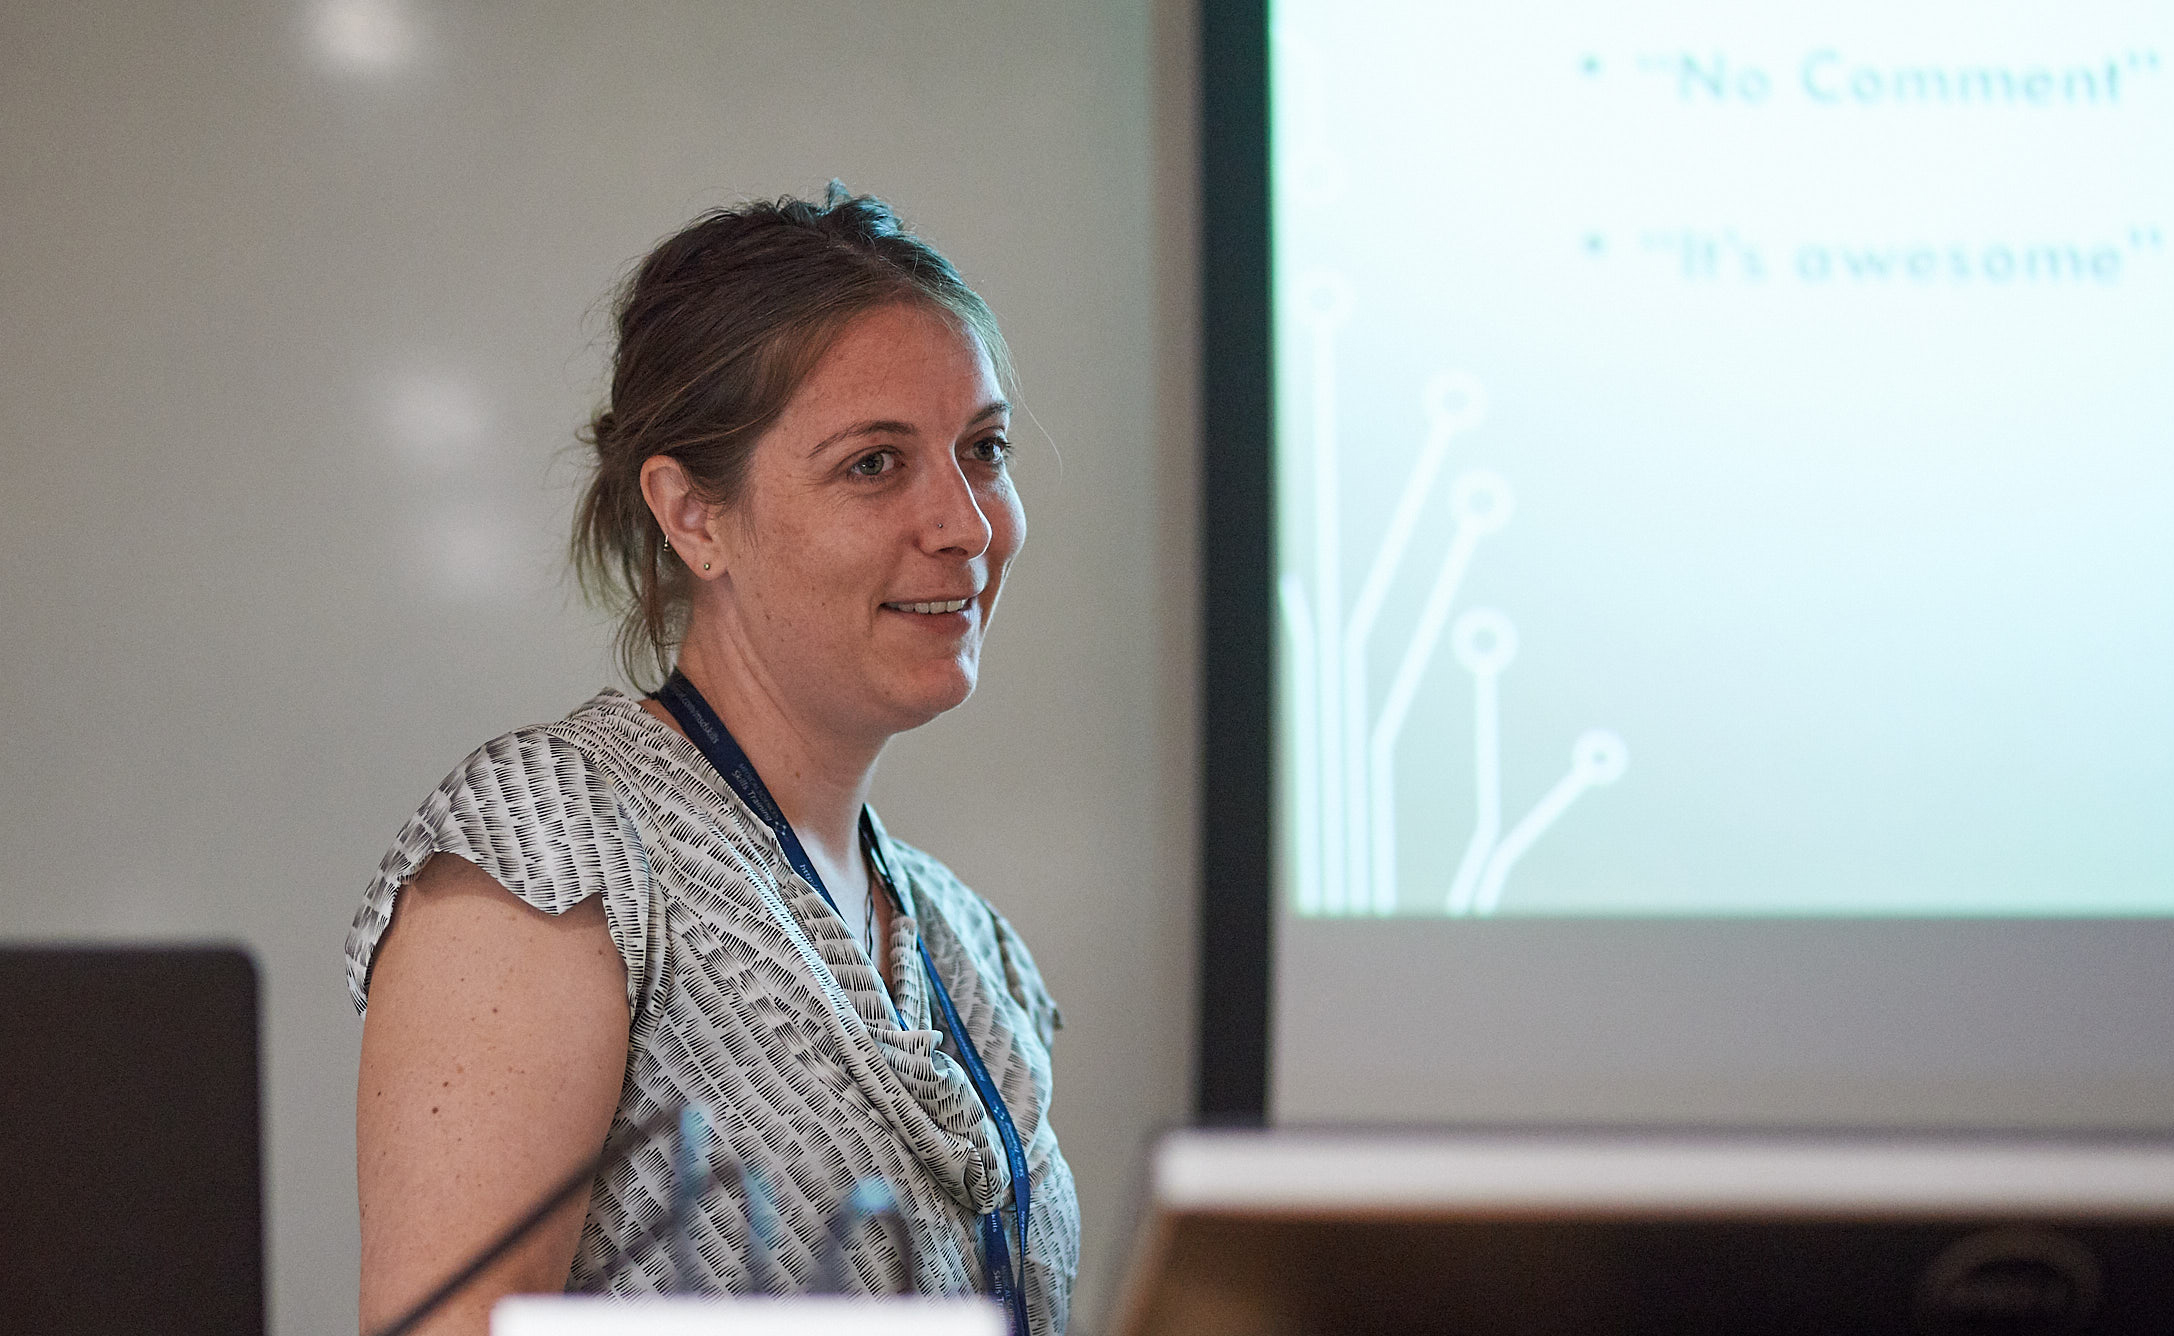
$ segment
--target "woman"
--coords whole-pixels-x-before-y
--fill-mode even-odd
[[[349,936],[349,983],[366,1019],[357,1099],[363,1327],[386,1323],[604,1143],[691,1103],[711,1111],[716,1155],[760,1170],[777,1217],[772,1250],[750,1247],[746,1193],[729,1178],[700,1205],[679,1283],[715,1292],[812,1286],[830,1222],[860,1181],[887,1180],[908,1223],[912,1274],[884,1231],[858,1230],[844,1252],[848,1289],[965,1293],[1013,1282],[1032,1332],[1063,1331],[1078,1247],[1072,1179],[1048,1122],[1050,1040],[1059,1016],[1011,926],[932,858],[887,837],[865,801],[885,741],[963,702],[1025,518],[1010,479],[1005,350],[988,309],[936,251],[906,234],[883,203],[833,188],[822,204],[787,199],[709,214],[655,249],[623,291],[610,404],[591,424],[597,466],[576,520],[576,564],[624,606],[621,652],[636,680],[678,665],[658,699],[602,693],[566,718],[491,741],[451,774],[398,834]],[[669,1154],[657,1145],[605,1175],[444,1310],[430,1331],[481,1331],[497,1296],[525,1290],[655,1291],[673,1280],[662,1249],[619,1260],[670,1202]],[[990,801],[963,775],[960,802]]]

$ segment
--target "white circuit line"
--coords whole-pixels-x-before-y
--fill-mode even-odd
[[[1375,915],[1393,914],[1397,901],[1394,843],[1393,759],[1381,746],[1368,747],[1369,670],[1367,644],[1425,506],[1435,487],[1452,438],[1478,424],[1485,412],[1484,391],[1468,373],[1448,372],[1431,379],[1421,398],[1430,429],[1356,600],[1344,638],[1344,733],[1350,839],[1349,882],[1354,900],[1370,882],[1370,907]]]
[[[1347,912],[1344,778],[1341,735],[1342,711],[1341,643],[1337,631],[1343,624],[1339,474],[1337,466],[1335,332],[1350,305],[1350,290],[1334,274],[1314,274],[1302,296],[1310,330],[1314,390],[1312,408],[1316,630],[1314,652],[1317,660],[1319,711],[1316,717],[1321,740],[1322,910],[1330,915]]]
[[[1512,499],[1507,484],[1490,472],[1475,470],[1459,476],[1453,490],[1453,510],[1458,526],[1426,600],[1375,727],[1373,745],[1378,749],[1392,747],[1402,728],[1479,541],[1507,523]]]
[[[1351,615],[1350,639],[1361,643],[1371,632],[1426,504],[1435,485],[1452,439],[1478,425],[1485,415],[1483,391],[1475,379],[1465,373],[1453,372],[1437,376],[1429,385],[1422,399],[1429,422],[1428,436],[1374,558]],[[1448,403],[1450,395],[1462,395],[1462,403],[1453,409]]]
[[[1392,745],[1405,721],[1448,615],[1480,537],[1461,526],[1447,551],[1392,684],[1376,726],[1375,738]]]
[[[1490,472],[1476,470],[1460,475],[1453,487],[1452,506],[1456,529],[1395,676],[1372,735],[1372,773],[1381,785],[1375,801],[1391,807],[1389,843],[1393,846],[1393,751],[1480,539],[1507,524],[1512,498],[1506,483]],[[1393,854],[1385,871],[1386,886],[1377,885],[1376,900],[1396,901]],[[1382,818],[1376,817],[1377,838]]]
[[[1474,913],[1490,914],[1497,908],[1508,872],[1536,841],[1587,789],[1616,782],[1627,765],[1627,748],[1615,734],[1601,730],[1590,730],[1573,743],[1571,768],[1501,842],[1489,861],[1475,899]]]
[[[1474,677],[1475,823],[1453,880],[1446,907],[1450,916],[1469,914],[1477,884],[1500,834],[1501,818],[1499,740],[1499,698],[1497,674],[1489,673]]]
[[[1374,727],[1369,744],[1374,807],[1372,829],[1376,850],[1374,901],[1396,903],[1394,844],[1395,800],[1393,761],[1395,745],[1415,700],[1419,686],[1480,536],[1461,525],[1450,545]]]
[[[1378,749],[1392,748],[1416,697],[1420,683],[1447,620],[1447,616],[1479,540],[1479,535],[1460,525],[1442,562],[1384,703],[1373,733],[1373,745]]]
[[[1446,900],[1446,911],[1453,916],[1470,913],[1477,885],[1501,832],[1499,677],[1516,655],[1517,641],[1514,625],[1502,614],[1490,608],[1478,608],[1460,617],[1451,632],[1453,654],[1474,678],[1474,739],[1475,823]]]
[[[1370,895],[1369,844],[1370,797],[1367,768],[1365,721],[1367,688],[1364,653],[1353,655],[1348,640],[1343,646],[1343,717],[1337,730],[1344,752],[1339,762],[1344,766],[1346,866],[1344,871],[1349,913],[1386,912],[1378,895]]]
[[[1451,439],[1485,417],[1484,392],[1473,376],[1455,371],[1433,377],[1423,396],[1429,432],[1345,622],[1337,420],[1336,335],[1353,307],[1353,293],[1340,275],[1320,270],[1301,285],[1300,314],[1310,333],[1312,373],[1313,599],[1293,572],[1279,580],[1279,597],[1292,652],[1293,762],[1298,910],[1304,915],[1394,914],[1398,903],[1394,756],[1396,747],[1480,540],[1508,524],[1512,493],[1498,474],[1474,469],[1457,477],[1450,500],[1455,528],[1377,717],[1368,729],[1370,682],[1368,644],[1446,460]],[[1511,869],[1587,788],[1615,781],[1628,759],[1617,736],[1594,729],[1575,743],[1571,770],[1503,837],[1499,676],[1515,652],[1515,628],[1497,611],[1475,608],[1450,631],[1458,656],[1474,677],[1475,824],[1444,905],[1450,915],[1494,912]]]
[[[1316,641],[1313,620],[1297,575],[1287,572],[1278,583],[1285,628],[1293,643],[1292,665],[1293,735],[1293,773],[1297,814],[1296,844],[1297,900],[1300,914],[1312,916],[1321,913],[1321,897],[1317,741],[1315,711],[1317,706],[1311,650]]]
[[[1574,771],[1563,776],[1501,842],[1488,862],[1475,898],[1474,911],[1482,915],[1491,914],[1497,907],[1508,872],[1547,828],[1554,823],[1589,786],[1589,781]]]

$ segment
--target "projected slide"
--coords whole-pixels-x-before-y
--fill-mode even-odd
[[[2174,10],[2162,3],[1462,4],[1276,0],[1272,22],[1277,419],[1279,888],[1287,911],[1303,915],[2174,915]]]

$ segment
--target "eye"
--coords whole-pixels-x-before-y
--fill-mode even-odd
[[[1009,460],[1015,449],[1009,440],[1001,436],[990,436],[977,441],[969,447],[970,456],[978,462],[1002,467]]]
[[[858,476],[867,477],[879,477],[891,471],[895,466],[894,452],[886,449],[871,452],[853,461],[848,467],[848,471]]]

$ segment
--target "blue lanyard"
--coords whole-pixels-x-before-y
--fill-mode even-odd
[[[981,1232],[990,1292],[1009,1312],[1012,1336],[1028,1336],[1025,1276],[1030,1203],[1030,1182],[1023,1148],[1008,1107],[968,1034],[923,939],[918,942],[919,954],[944,1026],[953,1037],[971,1083],[997,1129],[1011,1173],[1019,1253],[1018,1273],[1014,1274],[1000,1207],[981,1216]],[[836,913],[838,908],[797,836],[751,762],[705,699],[685,676],[676,670],[655,695],[741,801],[772,830],[788,863]],[[885,890],[900,909],[903,905],[869,815],[864,808],[860,823],[862,844]]]

